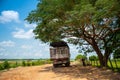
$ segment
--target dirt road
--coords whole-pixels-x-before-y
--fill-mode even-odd
[[[20,67],[8,70],[9,71],[4,71],[0,72],[0,80],[120,80],[120,74],[116,73],[113,73],[113,72],[109,70],[100,69],[93,67],[89,67],[91,66],[84,67],[76,65],[72,65],[69,67],[62,67],[54,68],[53,69],[52,64],[45,64],[47,65],[38,66],[24,67]]]

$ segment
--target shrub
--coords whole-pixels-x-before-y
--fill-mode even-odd
[[[0,64],[0,70],[3,70],[4,69],[3,64]]]
[[[5,69],[9,69],[10,67],[10,63],[9,65],[8,61],[5,60],[3,63],[4,70]]]
[[[78,54],[75,59],[76,60],[87,59],[85,55]]]
[[[16,60],[15,66],[16,64],[16,68],[18,66],[18,62]]]
[[[31,66],[31,63],[28,61],[27,60],[26,66]]]
[[[22,66],[26,66],[26,62],[23,60],[22,62]]]
[[[36,63],[32,62],[32,66],[36,65],[34,64]]]
[[[98,61],[98,57],[94,55],[93,55],[89,57],[89,60],[92,61]]]

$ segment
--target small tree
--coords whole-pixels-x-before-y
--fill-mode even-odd
[[[87,59],[85,55],[78,54],[75,59],[75,60],[86,59]]]
[[[5,69],[9,69],[10,67],[10,66],[7,60],[6,59],[3,63],[4,70]]]
[[[22,62],[22,66],[26,66],[26,64],[24,60]]]
[[[32,66],[36,65],[35,64],[35,62],[32,62]]]
[[[16,60],[15,66],[16,64],[16,68],[18,66],[18,62]]]
[[[78,54],[75,59],[76,60],[80,60],[81,61],[83,66],[86,66],[85,59],[86,59],[88,58],[84,55]]]

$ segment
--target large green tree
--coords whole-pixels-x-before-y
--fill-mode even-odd
[[[65,38],[71,43],[81,45],[87,44],[88,45],[95,51],[98,56],[100,63],[101,66],[107,66],[107,62],[110,54],[114,52],[115,50],[119,49],[120,43],[120,8],[119,10],[120,4],[119,6],[120,2],[119,0],[40,0],[38,4],[36,9],[30,12],[26,20],[31,23],[36,23],[37,25],[38,26],[34,29],[35,37],[36,39],[40,39],[41,41],[46,42],[58,41]]]

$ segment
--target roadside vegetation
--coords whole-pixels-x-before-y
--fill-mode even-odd
[[[82,63],[82,59],[85,59],[85,65],[87,66],[88,65],[96,67],[100,67],[100,63],[98,58],[99,57],[95,55],[89,56],[89,57],[88,59],[85,55],[79,54],[78,54],[75,59],[76,60],[80,62],[81,65]],[[120,72],[120,58],[114,58],[113,56],[113,59],[110,59],[110,57],[107,63],[108,67],[107,65],[107,68],[112,70],[116,72]]]
[[[21,66],[25,67],[26,66],[34,66],[46,64],[50,64],[52,62],[48,59],[39,59],[37,60],[1,60],[0,63],[0,70],[5,70],[5,69],[9,70],[11,68],[15,68]]]
[[[108,67],[106,67],[114,71],[120,72],[120,59],[109,59],[107,63]],[[89,59],[91,65],[96,67],[100,67],[100,64],[98,59],[96,55],[95,58]],[[92,57],[92,56],[91,55],[91,57]]]

